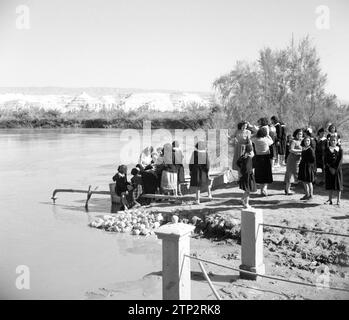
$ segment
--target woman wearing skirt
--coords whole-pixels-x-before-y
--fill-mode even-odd
[[[208,198],[212,198],[210,186],[210,182],[208,174],[210,166],[209,157],[205,145],[204,141],[200,141],[195,145],[195,149],[191,157],[189,167],[191,180],[190,178],[190,186],[196,188],[196,200],[197,204],[200,204],[200,192],[202,187],[207,188],[208,192]]]
[[[313,185],[315,178],[316,166],[315,159],[315,152],[311,145],[311,140],[309,136],[308,136],[303,139],[304,147],[301,156],[301,160],[299,166],[298,179],[303,182],[305,194],[300,200],[312,200],[313,196]]]
[[[299,180],[298,179],[298,169],[301,158],[302,148],[301,144],[303,137],[303,133],[301,129],[297,129],[293,134],[293,139],[290,144],[289,153],[288,157],[287,158],[286,170],[284,182],[285,182],[285,195],[289,195],[293,194],[290,191],[291,182]]]
[[[165,144],[164,147],[164,159],[163,168],[161,176],[161,188],[165,195],[166,194],[173,193],[176,197],[177,195],[177,182],[178,178],[177,173],[177,168],[175,164],[174,154],[172,149],[172,145],[170,144]]]
[[[261,196],[267,196],[267,185],[273,182],[271,161],[270,156],[270,147],[273,143],[273,141],[268,134],[266,127],[261,127],[257,132],[256,136],[252,140],[254,144],[255,150],[255,155],[253,160],[254,164],[255,172],[255,179],[256,183],[262,185],[261,192]]]
[[[184,163],[184,156],[182,151],[179,146],[179,142],[177,141],[173,141],[172,144],[174,156],[174,163],[177,169],[177,183],[178,195],[182,196],[181,188],[181,184],[185,183],[185,175],[183,163]]]
[[[330,137],[329,146],[326,151],[325,156],[325,184],[326,188],[329,192],[329,199],[325,202],[332,205],[332,199],[333,191],[338,191],[337,198],[337,205],[341,205],[340,204],[341,191],[343,190],[343,177],[342,166],[343,152],[342,148],[338,144],[338,138],[334,135]]]

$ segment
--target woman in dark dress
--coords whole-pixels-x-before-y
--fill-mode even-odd
[[[343,190],[343,176],[342,167],[343,151],[341,147],[337,145],[338,143],[337,137],[333,135],[330,137],[329,146],[326,151],[325,156],[325,184],[326,188],[329,192],[329,198],[326,203],[332,204],[332,199],[333,191],[338,191],[337,200],[337,205],[341,205],[340,204],[341,191]]]
[[[239,188],[245,191],[241,199],[243,204],[245,208],[250,208],[249,202],[250,192],[255,192],[257,191],[255,179],[253,172],[252,157],[253,159],[253,149],[251,144],[247,144],[245,149],[245,153],[238,159],[237,164],[240,170],[241,175],[239,181]]]
[[[143,194],[156,194],[158,191],[160,184],[159,173],[159,169],[156,163],[159,157],[158,153],[153,151],[152,156],[151,164],[147,165],[144,169],[141,170],[142,184],[143,190]],[[142,196],[140,196],[140,201],[137,201],[143,205],[148,205],[152,202],[150,198],[142,198]]]
[[[311,138],[308,136],[303,139],[304,146],[301,155],[301,160],[299,166],[298,179],[303,182],[304,186],[305,194],[300,200],[311,200],[313,197],[313,184],[315,177],[316,168],[315,159],[315,152],[311,145]]]
[[[325,161],[324,159],[325,157],[325,152],[327,148],[328,142],[325,136],[325,128],[320,128],[317,133],[318,137],[316,141],[316,147],[315,151],[316,159],[316,165],[317,169],[321,169],[321,174],[317,173],[316,178],[317,184],[321,185],[324,184]]]
[[[276,136],[275,143],[277,155],[277,161],[278,165],[284,165],[285,163],[286,143],[286,126],[284,123],[280,122],[276,116],[272,116],[271,118],[271,122],[273,123],[276,130]]]
[[[177,183],[178,195],[180,196],[182,195],[181,188],[181,184],[185,183],[185,175],[183,163],[184,161],[184,156],[182,151],[179,147],[179,142],[177,141],[173,141],[172,144],[174,156],[174,163],[177,169]]]
[[[189,167],[191,180],[190,178],[190,186],[196,188],[196,200],[197,204],[200,204],[200,191],[202,187],[206,187],[208,190],[208,194],[209,198],[212,198],[210,186],[209,175],[208,175],[210,167],[210,163],[208,153],[206,149],[204,141],[200,141],[195,145],[195,149],[193,152],[191,157]]]

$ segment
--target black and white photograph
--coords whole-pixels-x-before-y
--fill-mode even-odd
[[[229,311],[227,301],[284,300],[349,300],[349,0],[175,0],[0,0],[0,300],[101,300],[128,301],[124,316],[165,318],[171,315],[209,315],[220,318]],[[172,301],[171,307],[163,308],[159,302]]]

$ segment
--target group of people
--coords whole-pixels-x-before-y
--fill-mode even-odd
[[[135,205],[149,204],[152,199],[141,196],[147,194],[181,195],[181,185],[186,183],[185,179],[184,162],[184,156],[178,141],[173,141],[172,144],[168,143],[163,146],[156,149],[150,146],[145,148],[141,153],[137,166],[131,170],[132,177],[129,183],[127,179],[127,166],[121,164],[118,168],[118,172],[112,177],[116,184],[115,190],[117,194],[121,199],[123,209],[127,209]],[[195,144],[195,148],[191,156],[189,167],[190,175],[190,186],[196,189],[196,202],[200,204],[200,191],[202,187],[208,188],[209,197],[212,197],[210,188],[209,177],[210,162],[205,142],[199,141]]]
[[[287,167],[284,179],[286,195],[291,195],[291,183],[302,182],[304,187],[304,196],[300,199],[306,201],[313,199],[313,184],[325,184],[325,188],[329,191],[329,199],[325,202],[333,205],[333,192],[337,191],[337,202],[339,206],[343,183],[342,164],[343,152],[340,138],[334,125],[328,126],[328,132],[323,128],[319,129],[315,138],[311,129],[298,129],[294,131],[292,136],[286,134],[286,125],[275,116],[270,118],[261,118],[255,126],[246,121],[239,122],[234,135],[229,137],[234,147],[233,169],[238,171],[240,189],[245,190],[241,200],[244,207],[249,207],[250,192],[257,192],[257,184],[261,185],[260,192],[262,196],[268,196],[268,185],[273,183],[273,168],[283,165]],[[126,209],[136,204],[149,204],[152,199],[141,196],[147,194],[181,195],[181,185],[186,183],[184,171],[184,156],[177,140],[158,148],[148,147],[142,151],[137,165],[131,171],[132,178],[129,183],[127,179],[127,166],[119,165],[117,173],[112,177],[116,184],[116,194],[121,197],[122,206]],[[203,187],[207,189],[209,197],[212,198],[209,175],[210,163],[205,141],[197,141],[189,163],[190,179],[190,186],[196,189],[196,202],[200,204],[200,191]]]
[[[329,191],[329,199],[325,202],[333,205],[333,192],[337,191],[337,205],[340,204],[341,191],[343,190],[343,179],[342,166],[343,152],[340,138],[334,125],[329,125],[327,136],[324,128],[319,129],[317,137],[313,137],[311,128],[295,130],[292,136],[286,134],[286,125],[279,121],[277,117],[273,115],[269,124],[268,118],[261,118],[256,127],[245,121],[239,123],[236,133],[233,137],[234,151],[233,169],[238,170],[240,189],[245,191],[242,198],[243,205],[248,208],[250,193],[258,191],[256,184],[261,184],[261,196],[268,196],[267,186],[273,182],[272,170],[274,166],[286,165],[285,181],[285,195],[291,195],[291,183],[301,181],[304,187],[304,196],[300,199],[306,201],[313,199],[313,185],[316,181],[320,185],[325,184],[325,188]]]

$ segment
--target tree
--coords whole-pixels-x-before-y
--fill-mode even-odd
[[[337,97],[325,92],[327,77],[321,70],[320,60],[315,47],[307,36],[294,45],[293,39],[285,49],[277,50],[266,48],[260,51],[258,60],[254,63],[238,62],[233,70],[217,79],[213,84],[217,92],[228,118],[235,123],[242,119],[247,119],[251,122],[262,116],[269,117],[276,113],[279,118],[288,124],[291,129],[307,126],[317,127],[323,119],[330,117],[329,111],[334,112],[338,107]]]

